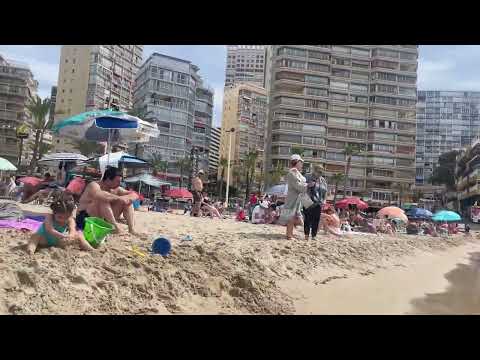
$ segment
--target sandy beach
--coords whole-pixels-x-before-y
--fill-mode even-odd
[[[338,281],[372,276],[378,272],[401,267],[414,269],[416,258],[441,256],[476,243],[475,235],[469,240],[460,235],[446,239],[400,235],[395,237],[371,235],[352,235],[345,239],[321,234],[316,241],[288,241],[284,239],[285,228],[280,226],[240,223],[230,219],[222,220],[152,212],[136,212],[137,229],[147,235],[142,237],[124,236],[110,236],[105,244],[95,251],[88,253],[75,248],[62,249],[56,248],[42,249],[33,256],[26,255],[23,246],[30,234],[12,230],[0,229],[0,314],[262,314],[335,313],[335,308],[306,306],[298,299],[307,295],[309,286],[316,286]],[[165,257],[148,254],[152,241],[161,235],[170,239],[173,246],[172,255]],[[333,291],[322,298],[314,301],[332,302],[342,291]],[[49,211],[45,208],[29,205],[22,208],[36,212]],[[147,256],[142,256],[131,250],[133,245]],[[180,241],[187,234],[192,236],[193,241]],[[370,291],[376,291],[374,286],[366,287]]]

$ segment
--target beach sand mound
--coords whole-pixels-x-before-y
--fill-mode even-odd
[[[12,230],[0,230],[0,314],[171,314],[180,313],[233,314],[288,314],[294,311],[292,299],[280,290],[277,281],[299,277],[305,279],[314,268],[335,268],[361,272],[373,271],[380,263],[419,251],[441,250],[464,243],[463,236],[446,239],[402,235],[397,237],[355,235],[341,239],[321,234],[316,241],[284,241],[284,228],[279,226],[254,225],[227,220],[202,219],[172,214],[137,213],[136,217],[139,230],[148,234],[143,237],[124,236],[120,237],[112,236],[96,251],[88,253],[75,248],[62,249],[56,248],[42,249],[33,256],[26,255],[24,246],[30,234]],[[148,254],[153,238],[160,235],[168,237],[174,246],[169,257]],[[187,233],[193,237],[193,241],[180,241]],[[131,250],[135,245],[146,257]]]

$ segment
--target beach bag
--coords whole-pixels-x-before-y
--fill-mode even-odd
[[[299,200],[303,208],[307,209],[313,205],[313,201],[311,199],[308,195],[304,193],[299,195]]]
[[[277,222],[278,224],[282,225],[286,225],[292,218],[297,217],[301,222],[303,225],[303,216],[301,212],[301,202],[297,200],[296,206],[292,208],[287,208],[284,206],[281,207],[279,211],[279,218]]]

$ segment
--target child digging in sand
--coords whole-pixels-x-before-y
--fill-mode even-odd
[[[77,242],[82,250],[93,250],[93,248],[85,239],[82,233],[77,231],[75,221],[72,215],[75,207],[75,204],[72,196],[67,194],[63,194],[51,204],[52,214],[47,216],[44,222],[35,234],[32,235],[27,246],[27,250],[29,254],[34,254],[38,246],[45,247],[55,246],[63,248]]]

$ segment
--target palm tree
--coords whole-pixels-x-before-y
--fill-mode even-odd
[[[334,184],[335,188],[334,193],[333,204],[335,204],[338,190],[338,184],[345,180],[345,175],[341,173],[336,173],[332,176],[332,180]]]
[[[254,179],[254,177],[258,156],[258,151],[254,150],[250,150],[247,154],[244,160],[244,166],[246,177],[246,200],[248,200],[248,196],[249,196],[252,183]]]
[[[51,144],[44,143],[40,143],[38,151],[39,155],[38,158],[40,159],[43,155],[47,153],[55,147]],[[34,151],[34,144],[31,144],[30,142],[29,147],[31,151]]]
[[[219,197],[222,198],[223,190],[223,186],[225,171],[228,165],[228,161],[226,158],[222,157],[221,159],[220,157],[219,166],[221,167],[221,171],[219,187]]]
[[[345,155],[347,160],[345,168],[344,189],[344,198],[346,197],[347,193],[347,184],[349,179],[349,175],[351,164],[351,162],[352,156],[356,155],[360,153],[360,150],[358,146],[353,144],[347,144],[344,149],[343,152]]]
[[[183,174],[187,174],[189,173],[191,169],[192,163],[190,159],[186,157],[180,159],[175,163],[176,167],[180,170],[180,188],[184,187],[183,186]]]
[[[150,162],[152,166],[153,170],[153,176],[157,176],[159,172],[163,172],[162,171],[166,173],[166,171],[168,167],[168,162],[163,160],[162,161],[162,156],[159,154],[154,153],[151,156]]]
[[[35,133],[35,140],[33,146],[33,156],[30,165],[30,172],[33,172],[37,164],[40,145],[43,140],[44,133],[48,126],[52,125],[48,119],[47,121],[47,116],[49,113],[51,105],[50,99],[46,97],[43,101],[39,96],[37,96],[27,104],[27,108],[33,117],[29,123],[32,129]]]

